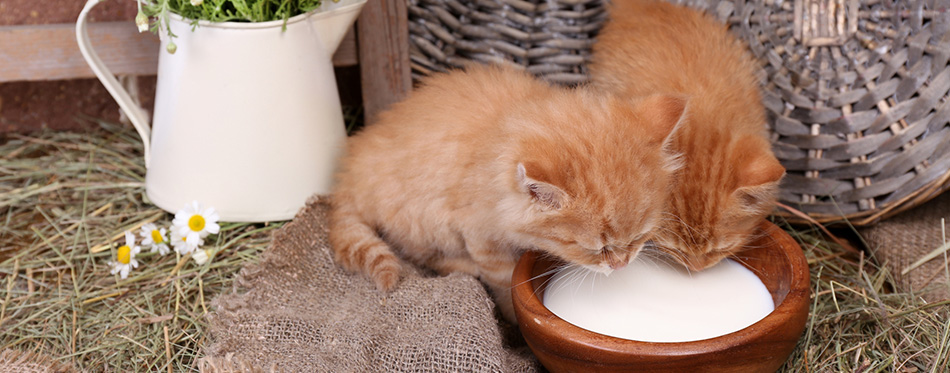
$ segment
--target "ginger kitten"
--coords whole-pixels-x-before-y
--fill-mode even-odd
[[[773,154],[767,136],[766,117],[754,71],[756,65],[742,43],[729,34],[725,25],[698,11],[661,1],[645,0],[617,0],[609,9],[610,17],[594,45],[590,70],[594,87],[626,97],[636,97],[660,93],[685,95],[690,100],[687,118],[674,136],[671,148],[683,154],[685,163],[673,188],[665,218],[656,231],[654,241],[660,250],[669,254],[692,270],[701,270],[742,249],[756,227],[774,208],[779,182],[785,171]]]
[[[346,268],[369,276],[380,290],[389,291],[398,285],[402,264],[401,259],[434,269],[439,273],[462,272],[476,276],[489,286],[504,316],[514,322],[510,293],[512,271],[523,250],[533,249],[601,273],[622,267],[634,257],[662,217],[672,171],[678,167],[677,157],[664,150],[687,104],[683,98],[661,95],[635,101],[615,98],[584,89],[572,90],[551,86],[524,73],[504,68],[473,65],[466,70],[430,77],[405,100],[380,115],[378,122],[350,138],[332,198],[329,236],[337,261]]]

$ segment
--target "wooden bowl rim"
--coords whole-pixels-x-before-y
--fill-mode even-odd
[[[762,250],[776,247],[780,248],[791,265],[790,271],[791,277],[788,293],[783,301],[767,316],[755,323],[738,331],[707,339],[687,342],[648,342],[625,339],[605,335],[584,329],[568,322],[555,315],[546,308],[534,291],[533,282],[528,279],[539,257],[538,253],[529,251],[522,256],[512,276],[513,289],[512,294],[516,309],[522,305],[523,312],[536,318],[542,318],[550,327],[542,329],[532,328],[541,334],[558,339],[562,342],[549,344],[544,348],[559,354],[576,355],[580,349],[613,355],[618,358],[631,355],[646,356],[676,356],[683,357],[691,355],[713,353],[763,339],[776,331],[781,332],[783,326],[793,321],[798,313],[809,309],[810,275],[807,261],[798,243],[782,229],[770,222],[764,221],[759,227],[775,244],[751,250]],[[526,327],[528,320],[518,320],[523,333]],[[581,341],[597,341],[597,343],[586,343]],[[543,324],[538,320],[534,320],[538,324]]]

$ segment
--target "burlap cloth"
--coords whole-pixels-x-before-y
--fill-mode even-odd
[[[946,265],[942,255],[903,275],[901,271],[942,245],[941,217],[950,225],[950,192],[944,194],[913,209],[904,212],[869,228],[862,229],[861,233],[877,261],[888,269],[893,275],[900,291],[917,293],[929,302],[950,298],[950,286],[947,282]]]
[[[28,352],[12,349],[0,350],[0,373],[70,373],[75,371],[71,366],[58,362],[49,356],[40,353]]]
[[[537,364],[526,348],[511,349],[506,346],[505,331],[494,317],[494,305],[481,283],[471,276],[457,274],[445,277],[411,274],[389,295],[378,293],[369,280],[345,272],[333,262],[327,239],[327,199],[315,198],[304,207],[293,220],[277,232],[270,247],[263,253],[260,263],[242,269],[235,281],[235,292],[219,296],[213,303],[215,311],[210,315],[209,334],[212,342],[206,349],[200,365],[203,372],[241,371],[339,372],[535,372]]]

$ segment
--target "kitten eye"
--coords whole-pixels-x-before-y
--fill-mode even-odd
[[[646,239],[645,234],[640,234],[628,242],[625,246],[626,248],[631,249],[638,247],[645,243]]]
[[[625,247],[612,245],[604,245],[599,251],[601,255],[607,256],[616,255],[622,254],[623,252],[627,251]]]

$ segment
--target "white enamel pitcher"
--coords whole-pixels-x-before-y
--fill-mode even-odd
[[[145,112],[136,105],[94,51],[87,32],[87,14],[101,0],[89,0],[78,17],[76,28],[80,50],[94,72],[129,118],[143,140],[146,166],[146,193],[151,202],[168,212],[175,212],[193,200],[214,207],[223,221],[259,222],[291,219],[311,195],[328,193],[345,140],[345,127],[331,57],[367,0],[325,0],[319,9],[289,19],[284,30],[284,21],[253,23],[214,23],[201,21],[193,31],[189,21],[172,13],[169,27],[175,35],[176,54],[165,52],[169,39],[162,30],[153,124],[150,129]],[[129,22],[130,33],[136,31],[135,23]]]

